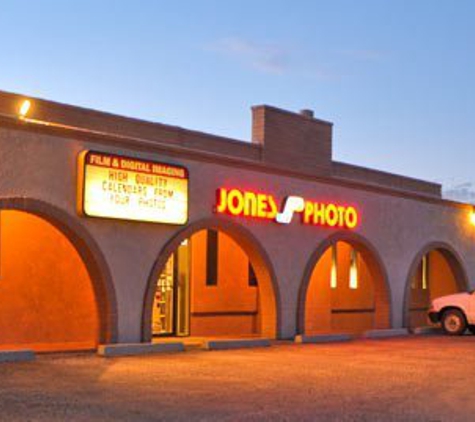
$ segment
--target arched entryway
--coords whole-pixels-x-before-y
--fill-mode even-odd
[[[39,352],[48,351],[93,350],[100,343],[116,342],[115,296],[107,266],[98,247],[84,228],[66,213],[55,207],[38,200],[20,198],[0,199],[0,349],[32,349]]]
[[[406,288],[404,308],[405,326],[409,328],[423,327],[429,325],[427,314],[431,301],[435,298],[467,290],[468,288],[468,278],[460,257],[454,249],[448,244],[441,242],[436,242],[428,245],[421,249],[413,261],[411,265],[406,283]]]
[[[237,224],[216,218],[199,221],[188,226],[170,241],[161,252],[150,276],[149,287],[145,298],[143,324],[143,341],[149,341],[156,336],[185,336],[208,337],[227,336],[237,337],[260,336],[275,338],[279,336],[279,294],[274,272],[266,252],[250,232]]]
[[[381,259],[375,248],[364,238],[353,233],[344,232],[333,235],[320,244],[314,252],[307,266],[300,291],[298,323],[299,333],[308,335],[322,333],[361,333],[368,330],[390,328],[390,294],[386,272]]]

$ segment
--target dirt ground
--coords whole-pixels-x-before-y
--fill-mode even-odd
[[[386,340],[365,340],[329,345],[304,345],[280,344],[264,349],[213,352],[197,351],[148,357],[102,358],[91,355],[42,355],[33,363],[0,364],[0,419],[7,421],[54,421],[63,420],[96,421],[209,420],[232,421],[292,420],[385,421],[475,421],[475,335],[456,338],[435,336]]]

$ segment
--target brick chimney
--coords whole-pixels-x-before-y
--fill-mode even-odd
[[[317,175],[331,175],[332,149],[332,123],[313,118],[313,110],[302,110],[299,114],[264,105],[252,107],[253,120],[252,135],[252,142],[263,147],[262,159],[265,163],[284,168]]]

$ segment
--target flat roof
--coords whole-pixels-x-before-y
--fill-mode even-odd
[[[24,130],[34,130],[53,131],[64,136],[68,133],[81,134],[91,141],[102,142],[106,139],[119,141],[151,152],[168,150],[176,155],[181,155],[205,158],[209,161],[213,159],[226,160],[237,165],[282,173],[282,169],[275,169],[260,160],[263,145],[187,129],[181,127],[146,121],[114,114],[3,91],[0,91],[0,114],[4,124],[12,124],[21,125]],[[374,189],[386,192],[397,192],[402,195],[408,195],[419,199],[428,197],[449,203],[456,203],[441,199],[441,184],[434,183],[350,164],[331,160],[331,175],[317,176],[294,169],[284,172],[291,177],[301,177],[318,181],[348,185],[358,189]],[[28,98],[33,102],[31,118],[24,120],[18,119],[18,110],[21,102]],[[295,115],[295,113],[269,106],[264,106],[280,112]],[[311,118],[321,124],[331,126],[332,123]],[[300,116],[305,119],[309,117]]]

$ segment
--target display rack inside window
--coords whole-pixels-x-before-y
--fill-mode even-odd
[[[164,270],[158,278],[156,291],[154,300],[153,313],[153,322],[152,327],[153,335],[157,336],[164,335],[170,335],[174,333],[174,329],[173,325],[174,319],[173,317],[174,313],[174,255],[172,255],[167,262]]]

